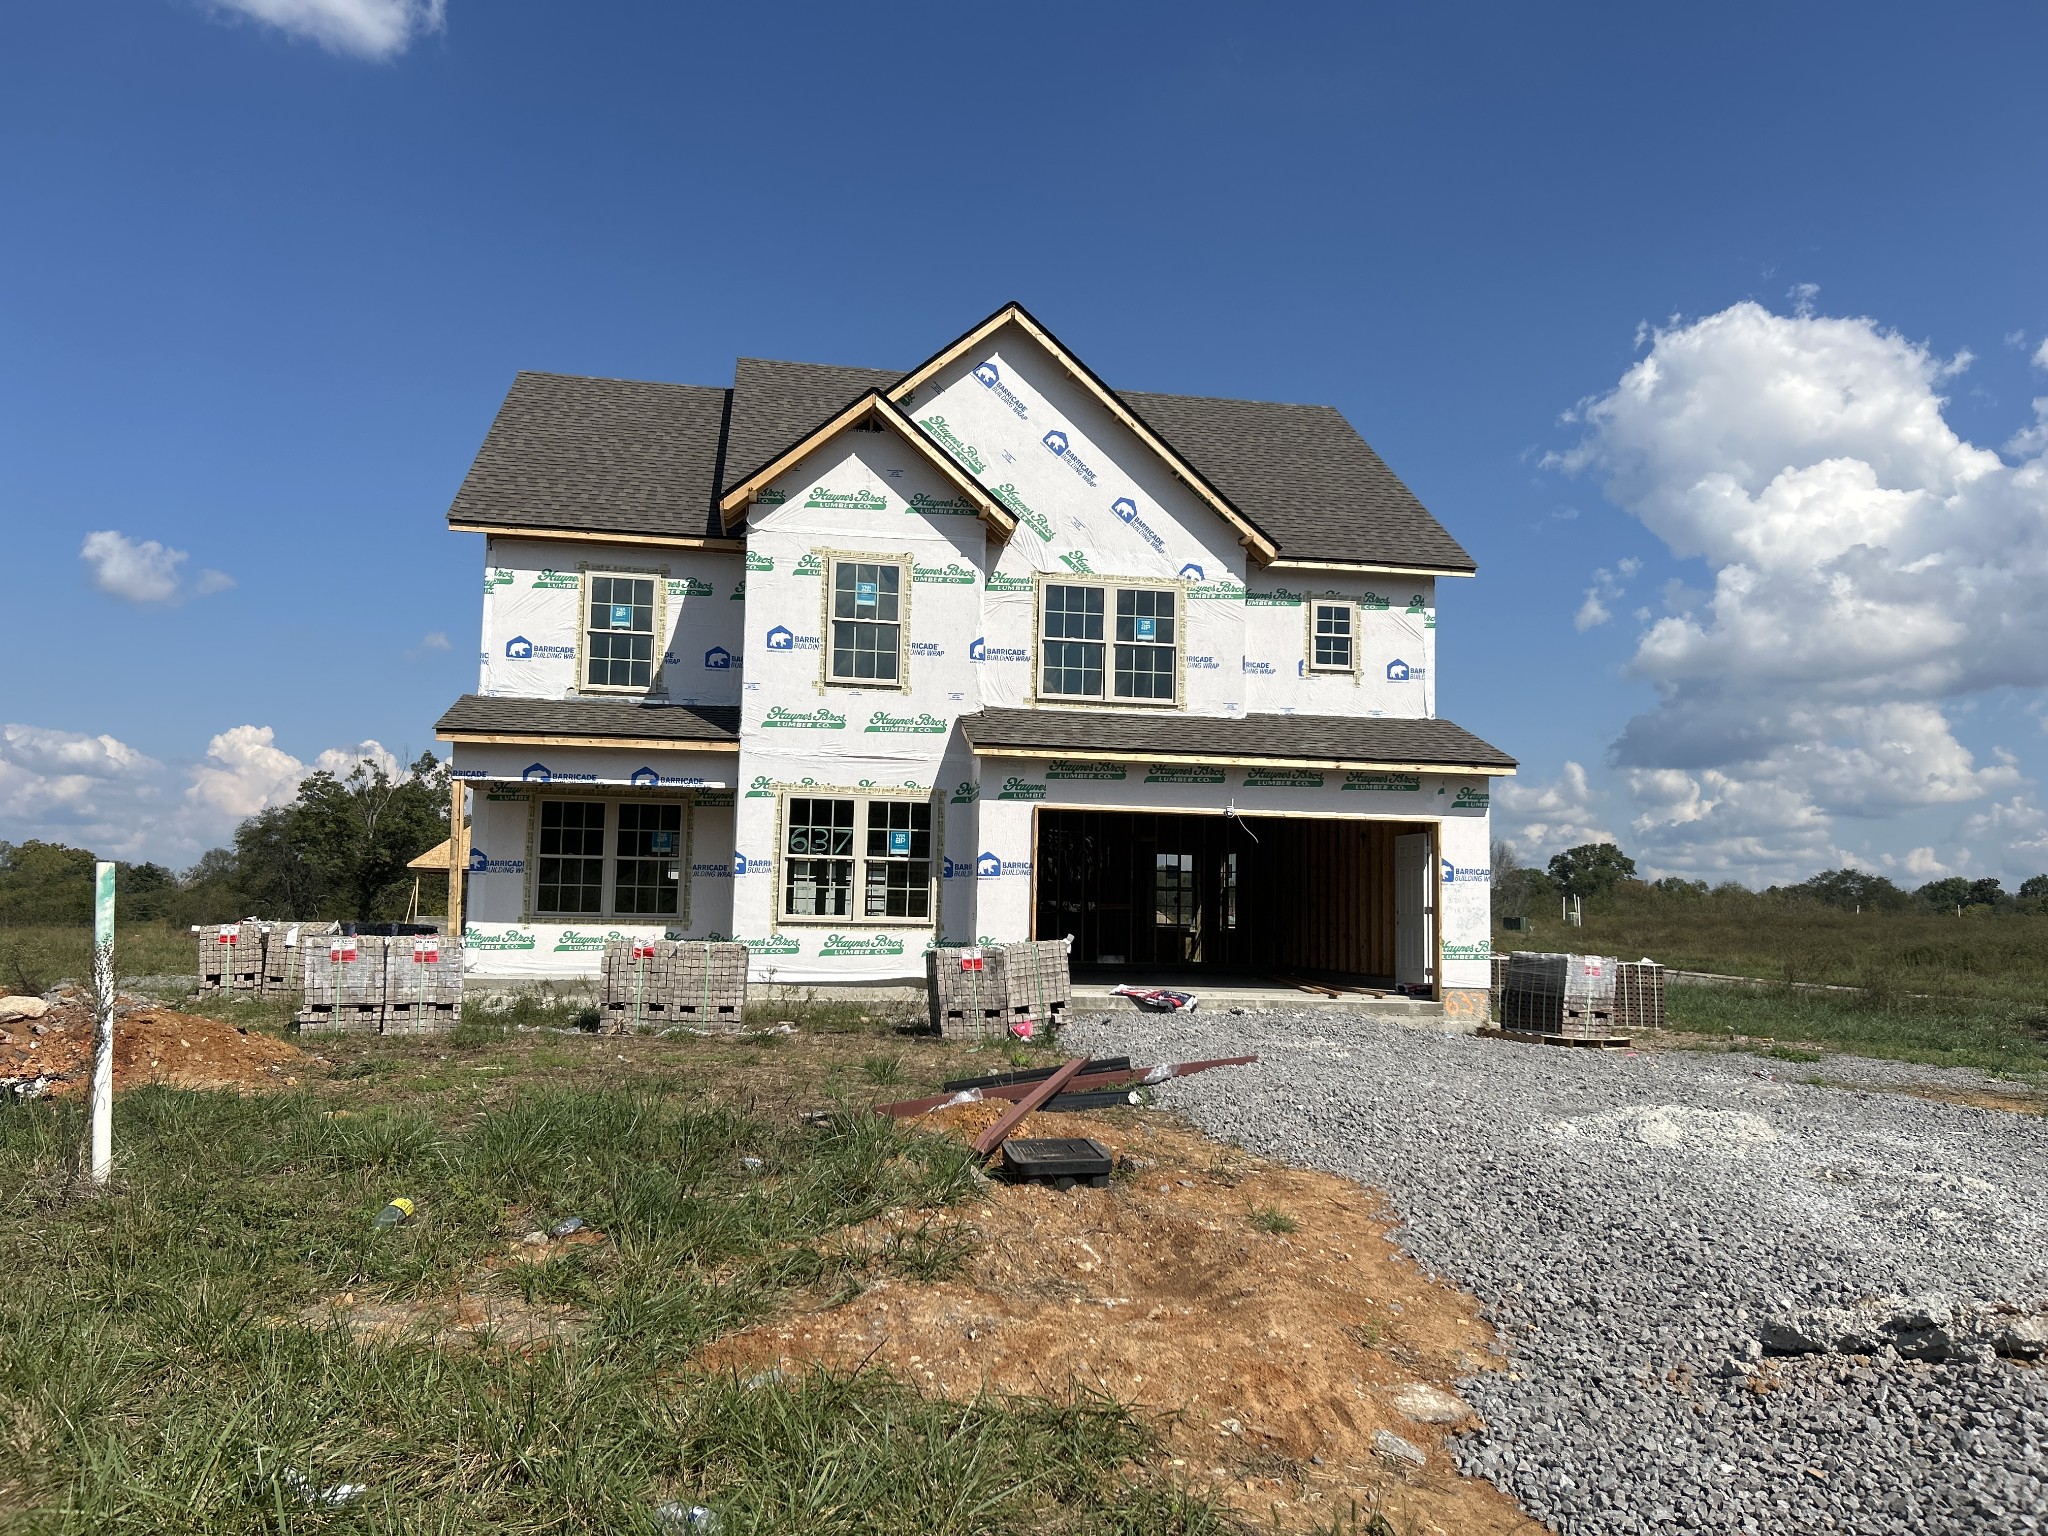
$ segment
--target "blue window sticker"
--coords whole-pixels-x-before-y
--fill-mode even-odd
[[[676,832],[663,830],[650,831],[650,851],[655,854],[672,854],[675,850]]]
[[[907,830],[890,830],[888,834],[888,850],[891,855],[908,855],[911,850],[911,833]]]
[[[623,628],[630,629],[633,625],[633,612],[631,604],[611,604],[610,609],[610,627],[615,628]]]
[[[874,605],[878,599],[878,584],[873,582],[856,582],[856,596],[858,604],[867,605]]]
[[[1135,618],[1135,638],[1141,640],[1151,640],[1156,638],[1156,621],[1155,617],[1140,616]]]

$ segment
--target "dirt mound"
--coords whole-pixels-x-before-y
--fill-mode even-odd
[[[1521,1533],[1541,1530],[1491,1485],[1457,1476],[1441,1443],[1472,1415],[1442,1394],[1458,1377],[1500,1365],[1473,1298],[1432,1281],[1390,1244],[1372,1191],[1335,1177],[1272,1165],[1210,1141],[1161,1115],[1121,1113],[1029,1116],[1018,1136],[1092,1136],[1119,1154],[1120,1174],[1108,1190],[995,1185],[986,1203],[943,1213],[907,1213],[859,1228],[852,1240],[878,1247],[924,1229],[913,1242],[931,1251],[956,1223],[973,1229],[975,1247],[954,1275],[928,1283],[886,1280],[847,1302],[760,1325],[707,1350],[703,1363],[744,1374],[816,1361],[845,1369],[873,1361],[943,1397],[964,1399],[984,1390],[1061,1395],[1077,1383],[1159,1416],[1172,1466],[1196,1486],[1209,1486],[1261,1526],[1300,1531],[1350,1511],[1380,1509],[1400,1532]],[[1008,1106],[981,1102],[938,1111],[917,1122],[969,1138]],[[1387,1455],[1389,1432],[1424,1453],[1420,1469]]]
[[[125,998],[117,1005],[114,1032],[114,1085],[117,1093],[148,1083],[199,1089],[235,1088],[245,1093],[295,1085],[306,1058],[295,1046],[271,1036],[240,1030],[230,1024]],[[93,1018],[84,999],[74,996],[61,1000],[40,1020],[10,1024],[0,1034],[0,1088],[22,1096],[77,1096],[89,1090],[93,1045]]]

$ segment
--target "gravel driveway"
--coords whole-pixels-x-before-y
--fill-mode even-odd
[[[1976,1075],[1840,1058],[1809,1066],[1738,1055],[1674,1052],[1619,1055],[1445,1036],[1356,1015],[1307,1010],[1292,1014],[1116,1015],[1075,1020],[1064,1038],[1077,1049],[1160,1061],[1259,1052],[1261,1064],[1168,1083],[1159,1096],[1209,1132],[1276,1159],[1338,1172],[1388,1192],[1405,1221],[1398,1238],[1424,1265],[1477,1293],[1511,1349],[1510,1367],[1463,1384],[1488,1428],[1458,1443],[1464,1469],[1490,1478],[1560,1532],[2048,1533],[2048,1366],[1991,1358],[1931,1365],[1880,1354],[1792,1356],[1769,1366],[1783,1385],[1761,1393],[1732,1367],[1769,1317],[1887,1294],[2048,1303],[2048,1120],[1801,1080],[1975,1085]]]

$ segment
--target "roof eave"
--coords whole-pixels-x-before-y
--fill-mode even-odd
[[[1465,774],[1513,776],[1519,764],[1375,759],[1283,756],[1251,753],[1205,753],[1169,750],[1100,749],[1080,746],[1059,748],[970,741],[973,756],[1047,760],[1075,758],[1123,762],[1167,762],[1206,766],[1281,767],[1344,771]]]

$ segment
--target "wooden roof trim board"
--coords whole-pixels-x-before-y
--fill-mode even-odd
[[[458,522],[451,517],[448,529],[457,532],[477,532],[492,536],[547,540],[583,541],[683,548],[735,553],[742,553],[745,547],[744,540],[736,538],[597,531],[547,527]]]
[[[892,402],[900,400],[963,355],[975,349],[1006,324],[1015,324],[1045,349],[1065,370],[1166,464],[1171,471],[1239,532],[1239,543],[1265,564],[1275,560],[1279,547],[1142,420],[1129,406],[1020,304],[1012,301],[891,387],[887,393]]]
[[[870,390],[834,417],[807,434],[774,459],[727,491],[718,501],[723,525],[729,530],[743,523],[748,511],[768,485],[810,453],[839,434],[875,417],[881,420],[916,449],[946,479],[971,500],[982,519],[1006,542],[1017,525],[1013,515],[909,419],[901,409],[878,391]]]
[[[436,732],[438,740],[467,745],[568,746],[670,751],[740,751],[740,742],[735,739],[666,737],[662,738],[526,733],[487,733],[445,730]]]
[[[1433,773],[1496,776],[1513,776],[1518,770],[1512,766],[1352,759],[1200,754],[1162,750],[1018,747],[969,743],[974,756],[1054,761],[1079,758],[1123,762],[1165,762],[1203,766],[1260,768],[1297,768],[1333,771],[1376,771],[1408,774]]]
[[[1478,571],[1446,568],[1368,563],[1277,558],[1266,563],[1266,569],[1281,571],[1293,570],[1437,577],[1475,577]]]

